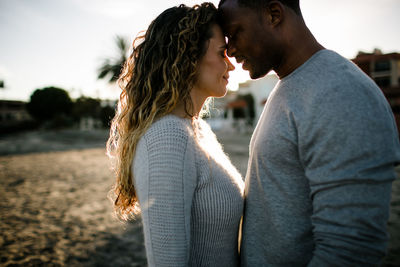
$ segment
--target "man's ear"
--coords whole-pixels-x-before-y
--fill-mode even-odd
[[[268,21],[273,27],[276,26],[282,22],[284,18],[284,8],[285,8],[281,2],[277,1],[272,1],[267,4],[266,12]]]

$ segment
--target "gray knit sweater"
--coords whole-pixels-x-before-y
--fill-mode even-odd
[[[204,121],[198,120],[194,127],[191,120],[168,115],[155,122],[139,141],[133,164],[134,179],[142,214],[146,251],[149,266],[238,266],[238,231],[243,208],[243,182],[241,176],[228,159],[210,128]]]
[[[395,178],[394,164],[400,161],[400,149],[397,131],[392,112],[380,89],[356,66],[333,51],[321,50],[300,67],[280,81],[270,96],[251,140],[249,165],[246,177],[245,197],[246,201],[241,252],[242,266],[377,266],[385,253],[387,240],[386,228],[388,217],[392,182]]]

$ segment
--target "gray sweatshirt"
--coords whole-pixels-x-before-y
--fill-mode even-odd
[[[388,237],[386,229],[391,195],[391,184],[395,177],[394,164],[400,160],[400,148],[397,130],[391,109],[379,88],[354,64],[332,51],[322,50],[315,54],[305,63],[277,84],[269,98],[251,140],[249,166],[245,181],[245,210],[241,256],[242,266],[366,266],[379,264],[385,254]]]
[[[142,213],[146,252],[149,266],[235,266],[239,265],[238,246],[239,225],[243,210],[243,179],[224,153],[214,134],[204,121],[198,120],[193,126],[191,120],[168,115],[155,122],[139,141],[134,160],[133,169],[136,188]]]

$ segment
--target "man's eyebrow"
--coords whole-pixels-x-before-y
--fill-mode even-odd
[[[223,44],[225,45],[222,45],[218,48],[223,49],[227,49],[227,44]]]

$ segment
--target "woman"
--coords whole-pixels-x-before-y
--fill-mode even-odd
[[[225,96],[229,73],[234,68],[226,56],[226,46],[223,34],[216,21],[216,8],[210,3],[205,3],[200,6],[188,7],[183,5],[167,9],[153,21],[127,61],[119,81],[123,90],[121,94],[117,113],[113,121],[108,146],[109,153],[116,161],[115,207],[123,216],[141,211],[148,262],[149,266],[238,266],[238,232],[243,206],[243,179],[223,152],[219,143],[207,124],[200,118],[202,107],[207,98]]]

